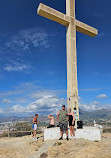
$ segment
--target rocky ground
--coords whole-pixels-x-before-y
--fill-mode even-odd
[[[0,158],[26,158],[30,157],[35,154],[36,154],[38,149],[44,144],[43,140],[43,136],[42,138],[40,134],[39,137],[40,137],[39,140],[36,141],[31,139],[33,137],[29,136],[18,137],[2,138],[0,140]]]
[[[82,139],[71,140],[67,142],[65,140],[60,142],[61,141],[57,141],[55,146],[54,146],[48,150],[48,157],[53,158],[57,157],[61,158],[65,157],[63,158],[111,158],[111,133],[106,133],[108,134],[102,134],[102,141],[98,142],[99,141],[94,141],[94,142]]]
[[[43,137],[40,137],[43,135],[39,135],[40,138],[36,141],[32,140],[31,137],[32,136],[27,136],[15,138],[1,138],[0,141],[0,158],[39,158],[37,157],[44,158],[53,158],[57,157],[62,158],[111,158],[111,133],[103,133],[102,136],[102,141],[98,142],[99,141],[94,141],[94,142],[82,139],[71,140],[67,141],[65,140],[61,141],[57,140],[55,141],[51,141],[43,142]]]

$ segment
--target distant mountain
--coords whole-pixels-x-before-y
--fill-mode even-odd
[[[106,120],[111,120],[111,109],[104,109],[92,111],[85,111],[81,109],[79,110],[80,116],[80,120],[91,122],[91,120],[95,120],[97,121],[101,119]],[[31,116],[23,118],[24,117],[10,116],[12,117],[8,117],[0,118],[0,123],[7,122],[22,121],[28,121],[32,123],[33,117],[34,116]],[[41,122],[45,122],[47,123],[49,122],[49,118],[48,120],[47,116],[39,116],[39,118],[38,118]]]
[[[102,119],[107,120],[111,120],[111,109],[104,109],[92,111],[88,112],[90,111],[85,111],[81,109],[80,110],[80,119],[83,120],[92,120],[90,119],[94,120],[98,120]]]
[[[18,121],[23,119],[23,117],[13,116],[8,116],[10,117],[6,117],[0,118],[0,123],[7,122],[11,122]]]
[[[40,122],[49,122],[49,118],[48,120],[47,116],[39,116],[38,119]],[[34,116],[30,116],[25,118],[22,120],[32,122]]]
[[[6,117],[0,118],[0,123],[6,122],[10,122],[21,121],[29,121],[31,124],[34,116],[25,117],[11,116],[10,117]],[[49,122],[49,118],[48,120],[47,116],[39,116],[38,120],[42,122]]]

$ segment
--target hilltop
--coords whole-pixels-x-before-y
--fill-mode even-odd
[[[40,138],[36,141],[32,140],[31,137],[32,136],[26,136],[14,138],[15,137],[9,138],[1,138],[0,141],[0,157],[3,158],[7,158],[5,157],[12,158],[37,158],[37,155],[41,155],[38,157],[43,158],[57,158],[55,157],[64,158],[62,157],[66,158],[70,157],[71,158],[89,158],[93,157],[100,158],[102,157],[107,158],[111,158],[111,133],[103,133],[102,136],[102,141],[98,142],[99,141],[94,141],[94,142],[82,139],[70,140],[69,141],[63,140],[64,141],[55,140],[43,142],[43,137],[41,137],[40,136],[42,135],[37,135],[39,136]],[[45,150],[44,148],[45,146]]]

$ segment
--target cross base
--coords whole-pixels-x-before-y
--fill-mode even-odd
[[[83,138],[87,140],[96,141],[100,141],[101,139],[101,132],[99,128],[95,127],[85,127],[82,129],[76,129],[75,134],[76,139]],[[56,128],[45,129],[44,132],[44,141],[49,140],[55,140],[60,138],[60,128],[58,127],[54,127]],[[63,137],[64,140],[66,138],[66,134],[64,134]],[[69,134],[69,138],[71,138],[70,134],[70,130],[68,130]]]

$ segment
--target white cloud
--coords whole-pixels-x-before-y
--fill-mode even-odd
[[[22,93],[23,91],[24,90],[19,91],[21,90],[14,90],[12,91],[0,92],[0,98],[4,97],[5,95],[5,97],[13,95],[18,95]]]
[[[53,34],[49,34],[46,32],[40,29],[36,29],[32,28],[34,29],[25,30],[21,30],[17,32],[16,32],[9,36],[9,35],[1,41],[0,46],[0,52],[1,56],[0,61],[3,61],[1,62],[0,63],[0,67],[1,67],[0,71],[4,70],[7,71],[21,71],[30,69],[30,65],[27,64],[25,59],[25,61],[24,62],[24,57],[26,57],[26,53],[30,54],[40,52],[40,49],[46,49],[50,47],[52,42],[52,37],[56,36]],[[17,64],[11,63],[11,60],[19,62]],[[28,58],[27,61],[29,60]],[[22,61],[23,63],[20,62]],[[37,48],[39,49],[36,49]]]
[[[13,91],[9,91],[0,93],[1,100],[4,96],[5,98],[8,97],[8,98],[10,97],[12,98],[13,96],[13,101],[10,106],[7,110],[6,112],[9,114],[26,113],[24,114],[31,113],[35,112],[40,113],[44,115],[47,113],[48,114],[49,112],[56,113],[57,113],[58,109],[60,109],[62,104],[67,104],[66,100],[65,99],[61,97],[59,99],[58,95],[62,93],[63,94],[67,92],[63,90],[47,90],[42,88],[44,87],[37,86],[36,87],[37,83],[35,84],[32,82],[25,82],[27,83],[23,83],[18,86],[15,87]],[[15,106],[14,104],[15,102]]]
[[[3,68],[4,70],[9,71],[16,71],[17,72],[26,70],[30,69],[30,66],[29,65],[21,64],[23,63],[14,62],[13,63],[5,65]]]
[[[78,97],[78,102],[82,101],[81,100],[81,97],[79,95]]]
[[[107,98],[107,95],[105,94],[101,94],[97,96],[95,97],[97,98]]]
[[[25,82],[24,84],[24,82],[18,85],[19,86],[11,87],[10,91],[6,91],[0,92],[0,97],[1,99],[5,98],[9,98],[9,96],[15,97],[13,96],[18,96],[17,100],[18,99],[23,99],[21,98],[25,99],[29,99],[28,98],[32,99],[36,99],[40,98],[45,95],[58,93],[55,91],[52,92],[51,90],[44,90],[43,87],[42,88],[39,84],[41,83],[37,81],[36,83],[30,82]]]
[[[36,48],[36,47],[49,48],[49,43],[50,37],[53,35],[50,35],[39,29],[31,29],[29,30],[22,30],[17,33],[11,37],[10,38],[6,43],[5,45],[8,49],[13,50],[15,50],[20,53],[25,52],[31,52],[31,48],[32,46]]]
[[[84,110],[92,111],[93,110],[98,110],[100,107],[100,103],[96,101],[94,102],[92,102],[88,104],[79,103],[79,107],[83,109]]]
[[[40,99],[46,97],[46,96],[50,96],[51,94],[51,97],[54,93],[50,91],[46,90],[48,91],[45,90],[41,90],[43,91],[34,92],[36,93],[31,94],[31,99]]]
[[[45,113],[49,112],[53,112],[54,115],[57,111],[57,109],[61,108],[61,105],[66,103],[66,100],[63,98],[57,98],[57,96],[50,95],[46,95],[48,96],[45,96],[29,104],[29,105],[25,107],[25,106],[18,105],[14,105],[10,110],[10,112],[17,113],[27,113],[36,112],[41,113],[41,112],[45,114]]]
[[[1,100],[3,100],[3,98],[13,98],[13,102],[9,104],[12,104],[8,108],[6,112],[11,114],[12,113],[26,113],[24,114],[31,113],[36,113],[34,112],[40,113],[43,115],[50,112],[53,113],[57,113],[58,109],[60,109],[62,104],[68,105],[66,99],[64,99],[64,95],[66,97],[67,90],[47,90],[40,86],[36,86],[41,84],[39,83],[41,82],[25,82],[27,83],[22,83],[14,88],[12,91],[2,92],[0,94]],[[105,104],[104,105],[99,102],[83,103],[81,97],[79,97],[79,107],[83,109],[84,110],[88,110],[88,111],[101,109],[104,108],[111,108],[111,105]],[[62,97],[57,97],[60,96]]]
[[[28,101],[28,99],[26,98],[18,98],[17,97],[16,102],[23,103],[27,103]]]
[[[79,91],[98,91],[102,89],[100,88],[91,88],[87,89],[79,89]]]
[[[2,102],[5,103],[11,103],[12,101],[8,99],[3,99]]]
[[[14,105],[11,109],[10,113],[11,112],[18,113],[26,112],[26,108],[20,105]]]
[[[87,111],[91,111],[103,109],[111,109],[111,104],[101,104],[100,102],[96,101],[95,102],[87,103],[88,104],[82,103],[79,102],[79,108],[80,108]]]
[[[104,106],[99,103],[101,102],[96,101],[92,102],[85,104],[87,103],[82,103],[82,100],[80,96],[78,98],[78,102],[79,108],[80,108],[87,111],[98,110],[104,108]],[[108,108],[108,106],[105,107]]]
[[[29,65],[25,62],[31,63],[31,60],[30,62],[28,57],[27,60],[27,61],[23,59],[25,59],[27,54],[30,55],[28,54],[32,55],[31,54],[40,52],[42,49],[42,52],[45,48],[45,50],[50,47],[52,42],[52,37],[53,39],[55,35],[53,34],[49,34],[41,29],[37,29],[31,28],[33,29],[26,30],[22,30],[15,32],[12,34],[6,36],[6,38],[4,34],[5,39],[4,37],[2,41],[0,41],[0,56],[1,54],[0,61],[0,71],[4,71],[2,70],[9,71],[20,71],[29,70],[32,65],[32,64]],[[18,64],[15,64],[11,63],[11,60],[18,62]]]
[[[53,92],[53,94],[48,92],[49,93],[44,92],[43,96],[41,91],[41,95],[36,94],[35,96],[37,97],[36,100],[29,103],[28,104],[27,106],[23,104],[19,104],[21,103],[11,106],[13,107],[8,108],[6,112],[5,113],[12,114],[20,114],[24,113],[25,114],[38,113],[42,115],[46,115],[50,113],[57,114],[58,110],[61,109],[61,105],[65,104],[66,106],[67,102],[64,98],[58,98],[56,94],[55,96]],[[101,103],[97,101],[85,104],[86,103],[82,103],[80,97],[79,99],[79,108],[84,109],[82,110],[90,111],[104,109],[111,108],[111,105],[109,104],[102,105]],[[0,113],[4,113],[4,109],[0,109]]]
[[[22,113],[26,113],[24,114],[36,112],[41,113],[44,115],[49,112],[56,113],[57,113],[58,109],[60,109],[62,104],[67,104],[67,102],[62,96],[66,95],[66,90],[47,90],[40,86],[37,86],[41,84],[40,83],[39,81],[35,82],[30,82],[22,83],[19,85],[15,87],[13,87],[13,90],[4,92],[6,91],[0,93],[0,98],[13,98],[13,102],[11,104],[8,108],[6,112],[11,114]],[[60,95],[62,95],[61,97],[57,97]]]
[[[41,110],[45,110],[56,109],[60,107],[61,105],[66,103],[66,100],[63,98],[57,98],[56,94],[55,96],[53,95],[47,95],[39,99],[34,102],[31,103],[27,108],[31,110],[32,109],[33,110],[34,109]]]

